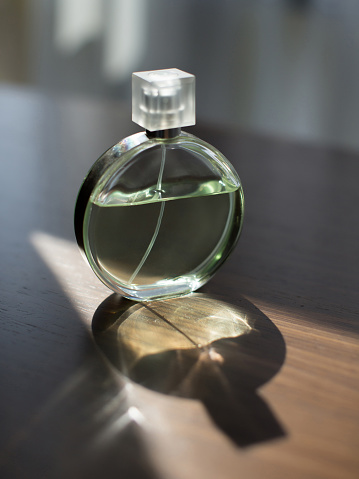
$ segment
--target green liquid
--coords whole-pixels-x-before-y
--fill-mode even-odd
[[[108,277],[122,287],[137,290],[160,287],[168,288],[168,295],[184,294],[196,288],[207,280],[228,255],[237,237],[241,218],[240,197],[239,190],[217,194],[170,199],[165,201],[161,199],[145,203],[110,205],[90,203],[88,207],[88,247],[94,262],[104,278]]]

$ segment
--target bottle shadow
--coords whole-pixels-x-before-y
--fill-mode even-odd
[[[278,328],[259,310],[251,303],[243,298],[238,299],[236,306],[210,294],[195,293],[191,296],[147,303],[134,303],[115,294],[107,298],[98,308],[93,316],[92,329],[96,343],[106,356],[126,377],[147,388],[165,394],[194,399],[201,401],[215,424],[238,446],[243,447],[285,436],[285,431],[270,408],[256,390],[272,378],[280,369],[285,359],[285,342]]]

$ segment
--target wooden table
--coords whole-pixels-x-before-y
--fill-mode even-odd
[[[208,285],[191,297],[143,305],[117,298],[97,280],[82,258],[74,241],[72,214],[78,187],[91,164],[107,147],[138,129],[130,121],[130,111],[122,105],[69,97],[57,97],[3,85],[0,91],[0,135],[1,173],[0,177],[1,293],[0,377],[1,393],[0,472],[1,478],[206,478],[355,478],[359,476],[358,299],[359,241],[359,153],[275,139],[220,126],[198,126],[191,131],[218,147],[233,163],[242,179],[246,200],[244,230],[235,253]]]

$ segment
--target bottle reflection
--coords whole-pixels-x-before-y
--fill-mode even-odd
[[[115,295],[110,296],[98,308],[93,319],[93,329],[95,340],[104,353],[120,371],[134,382],[157,392],[201,401],[215,424],[239,446],[246,446],[262,441],[273,439],[284,435],[283,429],[268,406],[258,394],[256,390],[278,372],[285,358],[285,345],[282,335],[271,321],[248,301],[241,298],[235,306],[211,295],[196,293],[191,296],[147,303],[134,303]]]

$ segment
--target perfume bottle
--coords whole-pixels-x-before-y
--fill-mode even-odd
[[[129,299],[140,301],[156,300],[188,294],[207,282],[228,257],[237,242],[242,226],[244,200],[240,179],[229,161],[215,147],[180,129],[195,124],[195,76],[177,69],[162,70],[132,73],[132,120],[146,130],[123,139],[105,152],[94,164],[80,188],[75,209],[75,230],[77,241],[94,272],[105,285]]]

